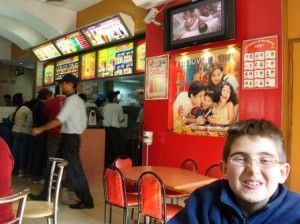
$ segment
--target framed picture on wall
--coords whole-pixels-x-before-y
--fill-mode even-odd
[[[277,34],[272,36],[262,37],[243,41],[242,54],[243,63],[242,64],[242,86],[244,90],[265,89],[273,89],[278,88],[278,38]]]
[[[151,57],[146,59],[146,64],[145,85],[145,99],[147,100],[160,99],[168,99],[168,85],[169,63],[169,55],[160,55],[162,56]]]

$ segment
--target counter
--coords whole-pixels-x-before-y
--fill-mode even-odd
[[[89,185],[95,185],[99,186],[102,185],[102,175],[104,167],[104,155],[105,149],[104,151],[105,141],[105,129],[94,128],[92,129],[86,129],[81,136],[81,140],[80,155],[84,171],[88,181]]]

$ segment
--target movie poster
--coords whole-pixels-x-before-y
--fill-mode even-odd
[[[214,50],[208,50],[176,57],[176,98],[173,104],[173,133],[206,136],[225,136],[229,126],[238,121],[238,108],[239,102],[238,96],[240,73],[240,49],[232,47]]]

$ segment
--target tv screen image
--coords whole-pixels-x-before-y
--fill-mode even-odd
[[[61,56],[61,54],[58,50],[54,45],[52,42],[48,42],[46,43],[45,43],[36,47],[32,48],[33,53],[34,53],[41,62],[53,59]]]
[[[235,33],[234,14],[234,0],[203,0],[205,1],[191,2],[166,9],[165,16],[166,25],[165,32],[165,50],[169,50],[198,44],[202,44],[234,38]]]
[[[81,60],[81,72],[80,79],[83,80],[88,80],[96,78],[96,70],[95,72],[96,66],[96,52],[90,52],[82,55]]]
[[[92,45],[93,46],[103,45],[104,44],[113,42],[124,39],[131,36],[127,29],[124,25],[120,17],[115,17],[108,20],[100,22],[96,24],[86,28],[83,28],[82,31]]]
[[[60,60],[56,62],[55,75],[55,80],[61,80],[65,74],[70,73],[71,73],[77,77],[78,77],[79,57],[80,56],[73,56],[75,57],[71,57],[64,59]]]
[[[47,62],[49,63],[45,63],[44,68],[44,74],[43,81],[44,85],[52,85],[54,84],[54,80],[55,66],[55,62]]]
[[[58,39],[54,40],[54,44],[56,45],[63,55],[65,55],[78,52],[89,48],[90,46],[89,44],[83,35],[78,31],[64,36]]]
[[[102,78],[106,77],[123,75],[132,74],[133,72],[133,42],[129,42],[129,43],[117,45],[109,48],[102,49],[98,51],[98,66],[97,70],[98,78]]]

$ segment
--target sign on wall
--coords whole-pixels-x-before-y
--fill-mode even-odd
[[[278,87],[278,35],[273,35],[275,36],[262,37],[243,41],[243,47],[242,56],[243,60],[242,67],[242,74],[243,79],[242,83],[243,89],[273,89]]]
[[[168,97],[168,84],[169,62],[169,55],[161,55],[163,56],[151,57],[146,59],[146,67],[145,88],[145,99],[167,99]]]

